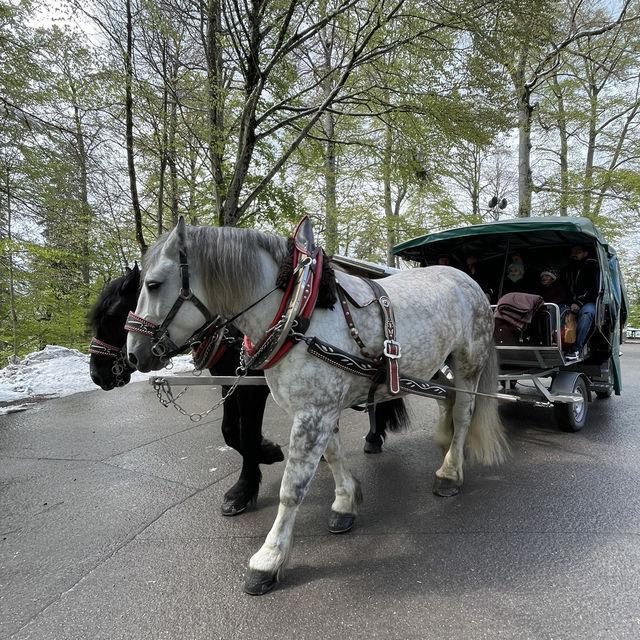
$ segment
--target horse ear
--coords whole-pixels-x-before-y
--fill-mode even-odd
[[[129,290],[136,294],[139,286],[140,276],[140,270],[136,261],[134,268],[126,268],[126,275],[121,285],[120,290],[121,293],[126,294]]]
[[[177,224],[171,232],[170,232],[165,244],[165,252],[173,252],[177,253],[182,250],[185,244],[186,224],[183,216],[180,216]]]

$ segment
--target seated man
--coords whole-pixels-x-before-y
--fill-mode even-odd
[[[578,315],[578,320],[576,334],[576,340],[571,349],[566,355],[567,360],[575,360],[580,357],[586,339],[596,314],[596,303],[599,291],[599,270],[597,261],[589,256],[588,249],[580,244],[571,248],[569,264],[563,269],[563,280],[568,293],[568,299],[571,311]]]

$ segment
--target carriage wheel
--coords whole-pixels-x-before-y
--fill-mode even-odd
[[[607,386],[606,390],[600,390],[596,391],[597,398],[602,399],[606,399],[612,396],[613,390],[613,360],[609,358],[608,367]]]
[[[554,407],[556,418],[559,425],[564,431],[575,432],[580,431],[584,426],[586,422],[589,396],[588,388],[585,379],[581,376],[577,377],[573,386],[572,393],[581,395],[583,398],[582,402],[556,404]]]

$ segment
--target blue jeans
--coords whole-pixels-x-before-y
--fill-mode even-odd
[[[580,351],[583,347],[588,334],[596,314],[596,305],[593,301],[582,306],[578,313],[578,319],[576,333],[576,340],[572,348],[573,350]]]

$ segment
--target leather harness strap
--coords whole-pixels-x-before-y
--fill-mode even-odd
[[[348,305],[347,295],[343,288],[338,283],[336,287],[336,293],[344,315],[351,336],[358,346],[363,357],[368,358],[372,358],[380,363],[380,360],[373,357],[360,337],[357,329],[354,323],[352,315]]]
[[[377,298],[383,313],[383,325],[385,337],[383,354],[386,360],[387,370],[387,383],[392,394],[398,394],[400,390],[398,360],[401,356],[401,348],[400,343],[396,341],[396,326],[394,314],[391,302],[386,292],[379,283],[373,280],[368,280],[368,283],[374,292]]]

